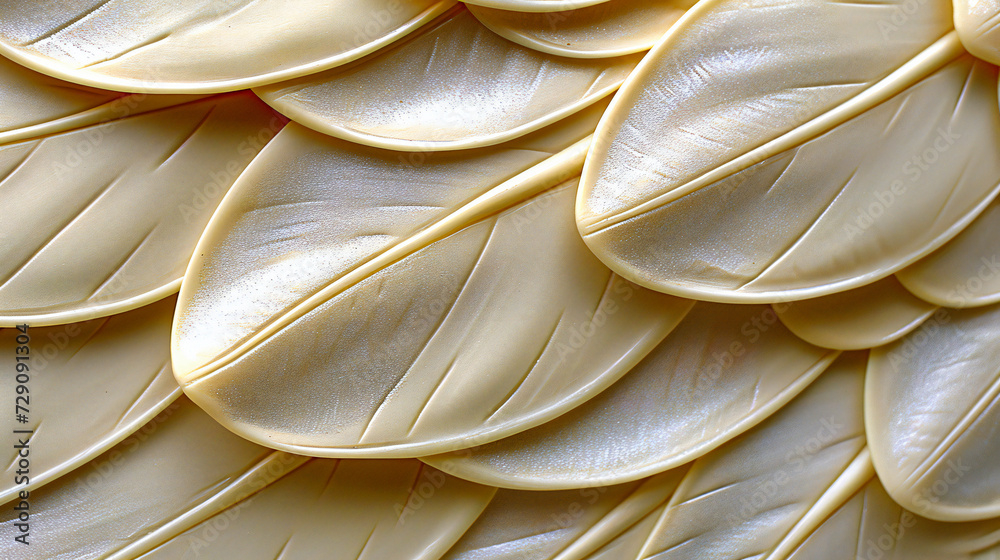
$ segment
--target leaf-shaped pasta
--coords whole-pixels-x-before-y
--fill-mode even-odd
[[[624,378],[581,406],[541,426],[492,443],[423,460],[457,476],[497,486],[532,489],[567,488],[632,480],[678,466],[705,454],[752,427],[797,395],[837,357],[837,352],[815,347],[798,339],[782,326],[769,306],[735,306],[699,303],[670,335]]]
[[[748,558],[783,558],[874,475],[868,452],[865,447],[862,411],[865,354],[845,354],[807,390],[767,421],[707,456],[696,461],[672,497],[639,558],[646,559],[738,560]]]
[[[595,6],[552,13],[526,13],[468,5],[469,9],[479,21],[498,34],[514,42],[539,51],[556,55],[581,58],[598,58],[630,54],[647,50],[694,4],[693,0],[611,0]]]
[[[1000,520],[965,523],[944,523],[923,518],[903,509],[891,500],[877,479],[873,479],[810,535],[788,558],[794,560],[993,560],[1000,551]]]
[[[260,489],[303,463],[308,459],[262,448],[228,432],[186,399],[181,398],[132,435],[105,453],[69,474],[30,493],[30,551],[38,558],[71,558],[80,560],[94,558],[132,558]],[[20,535],[17,526],[19,512],[12,507],[20,502],[16,500],[0,512],[0,526],[7,535]],[[23,545],[10,538],[0,540],[0,557],[15,558]]]
[[[453,478],[413,460],[352,460],[312,459],[306,464],[255,494],[176,536],[139,558],[146,560],[188,558],[228,560],[258,558],[338,558],[364,560],[437,560],[457,541],[487,506],[496,490]]]
[[[413,31],[454,4],[454,0],[340,0],[332,2],[298,1],[292,10],[284,0],[184,0],[167,4],[153,0],[74,0],[40,3],[29,0],[6,1],[0,27],[0,54],[27,66],[71,82],[124,91],[167,93],[211,93],[231,91],[283,80],[326,69],[357,59]]]
[[[938,305],[957,308],[982,306],[1000,302],[1000,242],[1000,200],[996,200],[957,236],[938,250],[897,273],[898,280],[912,293],[924,300]]]
[[[25,322],[37,326],[81,321],[133,309],[176,291],[201,231],[228,188],[251,159],[286,121],[247,91],[194,100],[161,108],[167,101],[159,97],[132,96],[87,110],[57,118],[70,107],[53,105],[51,112],[60,128],[41,123],[0,133],[0,182],[4,196],[0,218],[0,326]]]
[[[662,291],[702,299],[743,303],[785,301],[825,295],[870,283],[918,260],[958,233],[996,195],[1000,172],[1000,115],[998,111],[996,68],[960,54],[962,49],[954,33],[948,33],[948,2],[930,0],[893,32],[879,33],[880,22],[888,22],[903,1],[860,2],[709,0],[692,8],[626,81],[601,123],[583,173],[576,218],[588,244],[605,263],[631,281]]]
[[[995,64],[1000,64],[1000,31],[997,26],[1000,21],[1000,2],[996,0],[953,0],[954,8],[954,22],[956,30],[965,48],[974,55]]]
[[[362,144],[396,150],[415,151],[449,150],[493,145],[531,132],[581,110],[615,91],[641,58],[639,54],[600,60],[579,60],[541,53],[503,39],[483,26],[465,9],[458,6],[413,39],[348,66],[255,90],[267,103],[290,118],[315,130]]]
[[[183,397],[129,438],[73,473],[30,493],[30,548],[37,558],[109,559],[126,560],[152,550],[152,557],[179,558],[185,553],[200,557],[250,557],[224,553],[234,539],[256,554],[268,549],[293,551],[316,542],[362,546],[368,536],[372,558],[399,557],[378,555],[402,547],[416,558],[436,558],[472,524],[496,490],[455,479],[411,461],[388,461],[362,464],[310,459],[265,449],[229,433]],[[8,534],[17,535],[17,499],[0,516],[0,525]],[[274,524],[273,513],[290,509],[303,522],[295,524]],[[0,542],[0,555],[13,559],[22,545],[9,538]],[[232,535],[218,532],[232,524]],[[248,541],[245,531],[253,531]]]
[[[415,168],[402,154],[362,148],[290,124],[243,175],[213,219],[197,249],[180,296],[172,349],[175,376],[193,400],[234,431],[264,445],[316,456],[410,456],[459,449],[474,441],[498,439],[551,419],[605,389],[660,342],[689,309],[692,303],[635,287],[612,274],[587,249],[571,224],[576,181],[563,182],[578,170],[589,139],[581,140],[546,160],[549,151],[582,135],[579,124],[568,123],[551,132],[504,147],[472,152],[430,154]]]
[[[590,558],[591,554],[611,544],[631,527],[665,504],[676,488],[686,469],[677,469],[641,481],[612,486],[602,486],[560,491],[536,492],[501,489],[479,519],[445,556],[442,560],[581,560]]]
[[[945,310],[899,341],[872,351],[866,385],[865,415],[874,464],[889,494],[904,507],[923,516],[944,521],[976,520],[1000,516],[1000,475],[996,467],[1000,460],[1000,440],[996,428],[1000,415],[1000,343],[1000,305],[964,310]]]
[[[857,350],[871,348],[897,340],[919,326],[937,310],[937,306],[926,302],[907,291],[895,277],[891,276],[874,283],[844,292],[816,298],[787,303],[772,304],[783,324],[799,337],[815,345],[842,350]]]
[[[599,4],[610,0],[476,0],[466,1],[463,3],[481,6],[505,10],[525,12],[554,12],[578,9]]]
[[[3,464],[8,465],[0,486],[0,504],[14,498],[19,491],[37,487],[92,459],[137,430],[182,393],[171,373],[169,355],[170,324],[175,298],[171,297],[143,308],[107,318],[56,327],[27,329],[29,358],[23,368],[30,393],[17,392],[18,379],[14,374],[3,376],[0,388],[6,395],[19,395],[19,404],[30,410],[31,425],[17,423],[13,414],[0,416],[0,425],[6,434],[14,434],[14,430],[31,430],[31,485],[15,484],[19,449],[8,445]],[[9,364],[16,364],[18,329],[0,329],[0,359]]]

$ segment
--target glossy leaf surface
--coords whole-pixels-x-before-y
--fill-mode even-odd
[[[176,291],[195,245],[216,205],[249,161],[286,121],[247,92],[192,100],[174,96],[127,96],[107,102],[101,92],[72,101],[48,78],[29,83],[18,81],[29,75],[0,71],[0,80],[16,80],[6,86],[37,97],[37,114],[29,113],[0,132],[0,184],[4,196],[0,220],[0,326],[26,322],[35,326],[76,322],[129,310],[162,298]]]
[[[462,477],[497,486],[534,489],[579,487],[632,480],[687,463],[715,448],[761,421],[799,393],[834,360],[838,352],[822,349],[801,341],[782,326],[768,306],[733,306],[699,303],[674,331],[636,367],[614,385],[583,405],[541,426],[492,443],[424,460]]]
[[[188,395],[234,431],[262,444],[318,456],[411,456],[457,449],[476,441],[499,439],[557,416],[607,387],[660,342],[689,309],[692,303],[642,289],[618,279],[587,250],[571,224],[576,181],[562,183],[582,157],[585,140],[542,162],[552,148],[571,143],[579,129],[571,125],[526,144],[479,152],[434,154],[415,167],[398,153],[358,147],[289,126],[251,167],[209,225],[181,294],[173,344],[174,371]]]
[[[542,53],[505,40],[482,25],[465,8],[456,8],[411,40],[348,66],[255,90],[269,105],[300,123],[324,133],[366,145],[405,151],[429,151],[460,149],[498,144],[538,129],[578,111],[615,91],[642,56],[638,54],[599,60],[582,60]]]
[[[175,299],[171,297],[136,310],[106,318],[54,327],[27,329],[27,345],[16,343],[24,334],[16,328],[0,329],[0,359],[12,366],[11,374],[3,377],[0,388],[27,411],[28,422],[18,423],[13,413],[0,417],[0,427],[15,440],[26,440],[30,446],[32,476],[29,485],[15,484],[19,449],[9,446],[2,463],[7,466],[0,488],[0,503],[10,500],[21,490],[34,488],[66,473],[100,454],[144,425],[180,395],[181,391],[171,373],[169,354],[170,325]],[[18,355],[28,356],[22,368],[16,366]],[[19,383],[15,373],[24,373],[27,383]],[[14,430],[30,430],[34,433],[14,435]],[[17,385],[25,385],[27,392],[17,390]]]
[[[928,2],[892,34],[878,33],[879,21],[889,21],[898,3],[786,2],[767,3],[715,0],[699,4],[654,48],[615,98],[598,132],[583,174],[577,219],[588,245],[611,268],[640,285],[688,297],[741,303],[785,301],[820,296],[871,283],[909,264],[942,245],[969,223],[995,196],[1000,177],[1000,163],[990,155],[1000,150],[996,68],[964,56],[955,34],[948,34],[947,2]]]
[[[481,23],[508,40],[539,51],[556,55],[581,58],[597,58],[623,55],[647,50],[695,3],[690,0],[610,0],[597,5],[579,9],[547,13],[529,13],[487,8],[470,4],[469,9]]]
[[[904,288],[895,277],[889,277],[869,285],[832,295],[788,303],[778,303],[772,305],[784,325],[802,339],[819,346],[844,350],[855,350],[871,348],[896,340],[918,327],[936,311],[937,306],[919,299]]]
[[[78,83],[117,90],[163,93],[214,93],[253,87],[322,70],[357,59],[413,31],[455,3],[450,0],[367,0],[311,1],[296,2],[293,9],[283,0],[184,0],[167,4],[150,0],[73,0],[56,2],[6,1],[0,25],[0,54],[44,73]]]
[[[866,419],[874,464],[886,489],[900,505],[925,517],[946,521],[976,520],[1000,516],[1000,475],[996,467],[1000,458],[1000,439],[996,427],[1000,417],[1000,305],[973,309],[947,310],[899,341],[872,351],[866,387]]]

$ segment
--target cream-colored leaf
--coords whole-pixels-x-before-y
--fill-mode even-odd
[[[935,252],[895,274],[901,283],[912,293],[924,300],[938,305],[957,308],[982,306],[1000,302],[1000,243],[1000,201],[996,200],[956,237]]]
[[[954,6],[954,25],[964,47],[971,53],[978,57],[995,64],[1000,64],[1000,4],[997,0],[953,0]]]
[[[20,449],[8,445],[3,458],[6,467],[0,487],[0,504],[14,498],[19,491],[38,487],[94,458],[137,430],[182,394],[171,373],[169,355],[170,326],[175,299],[171,297],[143,308],[107,318],[55,327],[27,329],[27,344],[23,345],[25,333],[17,329],[0,329],[0,360],[11,366],[11,373],[0,380],[0,390],[27,410],[28,423],[18,423],[13,412],[0,416],[0,428],[14,440],[26,440],[30,445],[30,485],[16,483]],[[17,385],[23,385],[29,392],[19,393]],[[16,434],[15,430],[30,430],[31,434]],[[28,346],[28,352],[18,351],[20,346]],[[17,356],[27,356],[28,360],[16,360]]]
[[[91,108],[58,102],[46,93],[54,89],[44,82],[29,85],[22,82],[15,87],[37,92],[52,106],[44,110],[59,127],[40,123],[0,132],[0,185],[4,195],[0,218],[0,326],[26,322],[34,326],[76,322],[129,310],[162,298],[176,291],[198,238],[220,200],[240,172],[285,121],[249,93],[228,94],[179,103],[188,99],[142,95],[123,98]]]
[[[964,523],[945,523],[922,518],[902,508],[893,502],[877,479],[873,479],[828,519],[795,550],[788,560],[995,560],[1000,552],[1000,520]]]
[[[609,1],[610,0],[470,0],[463,0],[463,3],[468,4],[505,10],[525,12],[554,12],[579,9]]]
[[[507,436],[558,416],[609,386],[664,338],[690,308],[691,302],[641,289],[616,277],[588,251],[571,223],[576,181],[565,182],[578,171],[589,139],[572,142],[586,133],[579,123],[568,123],[554,130],[496,149],[431,154],[413,164],[404,154],[354,146],[291,124],[249,168],[215,216],[200,243],[180,296],[172,350],[175,375],[188,395],[227,427],[263,445],[318,456],[403,457],[447,451]],[[548,159],[550,151],[571,146]]]
[[[258,95],[276,109],[299,123],[324,133],[366,145],[405,151],[432,151],[470,148],[497,144],[531,132],[585,108],[614,92],[640,59],[640,54],[597,60],[572,59],[538,52],[505,40],[478,22],[465,8],[457,7],[429,26],[416,37],[349,66],[257,89]]]
[[[308,459],[262,448],[232,434],[182,397],[129,437],[105,453],[69,474],[30,493],[30,552],[34,558],[83,560],[97,558],[133,558],[217,512],[250,495],[301,464]],[[5,506],[0,514],[0,528],[11,537],[0,540],[0,556],[7,558],[23,557],[24,546],[12,538],[22,533],[17,528],[19,511],[12,509],[21,502],[17,499]]]
[[[740,560],[745,559],[781,558],[791,551],[874,475],[866,447],[862,414],[865,354],[845,354],[809,388],[775,415],[757,427],[694,463],[672,498],[640,555],[644,559]]]
[[[772,305],[784,325],[799,337],[815,345],[842,350],[859,350],[879,346],[898,339],[919,326],[939,308],[916,297],[904,288],[895,277],[891,276],[874,283],[848,291],[817,298],[788,303],[778,303]]]
[[[541,426],[492,443],[423,460],[460,477],[502,487],[535,489],[566,488],[623,482],[679,466],[706,453],[757,424],[797,395],[835,359],[838,353],[806,344],[784,328],[770,306],[735,306],[699,303],[677,328],[637,366],[614,385],[583,405]]]
[[[586,558],[586,560],[619,560],[626,559],[631,560],[637,558],[640,553],[645,542],[655,527],[667,504],[664,505],[655,510],[612,541]]]
[[[176,536],[140,558],[144,560],[190,558],[207,560],[292,559],[322,558],[354,560],[437,560],[461,537],[488,505],[497,490],[451,477],[413,460],[355,460],[311,459],[306,464],[255,494]]]
[[[902,506],[925,517],[946,521],[977,520],[1000,516],[1000,435],[996,429],[1000,415],[1000,306],[960,310],[947,310],[899,341],[872,351],[866,385],[866,423],[875,467],[889,494]]]
[[[611,269],[641,285],[688,297],[737,303],[787,301],[825,295],[871,283],[921,258],[949,240],[987,206],[1000,184],[1000,129],[996,68],[964,55],[955,33],[949,33],[949,2],[930,0],[893,31],[879,32],[907,0],[847,2],[708,0],[691,9],[631,74],[602,120],[583,173],[576,219],[588,244]]]
[[[455,546],[444,556],[442,560],[583,560],[592,558],[591,554],[613,543],[633,526],[664,505],[678,485],[686,469],[676,469],[641,481],[612,486],[600,486],[569,490],[538,492],[501,489],[483,514]]]
[[[212,93],[237,90],[301,76],[355,60],[410,33],[454,4],[454,0],[341,0],[330,2],[307,0],[290,5],[282,0],[184,0],[168,3],[151,0],[83,0],[53,1],[13,0],[5,4],[0,26],[0,54],[24,65],[59,78],[83,84],[124,91],[167,93]]]
[[[527,13],[468,5],[469,9],[481,23],[504,38],[535,50],[556,55],[580,58],[598,58],[624,55],[648,50],[695,2],[691,0],[611,0],[597,5],[579,9],[548,13]]]

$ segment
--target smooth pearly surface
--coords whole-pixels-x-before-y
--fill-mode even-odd
[[[1000,306],[945,311],[899,341],[872,351],[866,384],[866,421],[874,464],[887,491],[901,505],[925,517],[946,521],[978,520],[1000,516],[1000,474],[996,467],[1000,458],[1000,437],[996,428],[1000,413],[1000,343]]]
[[[448,451],[510,435],[553,418],[607,388],[664,338],[693,303],[636,287],[615,276],[588,251],[571,224],[576,181],[565,181],[577,171],[587,144],[585,127],[573,122],[524,142],[490,150],[434,154],[414,165],[403,154],[355,146],[290,125],[240,179],[202,238],[179,300],[172,352],[175,375],[191,398],[228,427],[260,444],[316,456],[402,457]]]
[[[924,300],[938,305],[956,308],[976,307],[1000,302],[1000,242],[1000,201],[995,201],[955,238],[933,253],[895,274],[900,282],[911,292]]]
[[[786,301],[831,294],[875,281],[915,261],[947,242],[982,211],[996,194],[1000,175],[1000,162],[988,155],[1000,150],[996,68],[966,56],[948,23],[948,3],[928,2],[891,35],[879,34],[877,22],[892,16],[900,3],[743,2],[739,0],[708,0],[688,12],[629,77],[602,120],[583,173],[576,220],[588,244],[607,265],[635,283],[677,295],[733,303]]]
[[[454,0],[308,0],[296,2],[293,8],[284,0],[183,0],[167,4],[150,0],[74,0],[60,1],[6,0],[0,22],[0,54],[54,77],[92,86],[125,91],[160,93],[214,93],[243,89],[320,71],[357,59],[395,41],[423,25],[453,5]]]
[[[1000,63],[1000,31],[997,24],[1000,13],[1000,3],[996,0],[953,0],[954,10],[954,24],[963,45],[969,52],[978,57],[994,64]]]
[[[782,326],[770,306],[738,306],[698,303],[678,327],[626,376],[588,402],[543,425],[496,442],[424,459],[433,465],[464,478],[497,486],[534,489],[571,488],[628,481],[676,467],[707,453],[768,417],[800,392],[834,360],[838,353],[803,342]]]
[[[365,145],[405,151],[433,151],[471,148],[497,144],[526,134],[583,109],[614,92],[641,58],[641,54],[594,60],[573,59],[535,51],[502,38],[482,25],[465,8],[457,7],[430,24],[415,37],[349,66],[254,90],[274,108],[297,122],[324,133]]]
[[[799,337],[815,345],[842,350],[857,350],[875,347],[897,340],[919,326],[934,314],[938,306],[924,301],[907,291],[895,277],[891,276],[866,286],[827,296],[793,302],[772,304],[783,324]]]
[[[671,499],[638,558],[662,560],[692,559],[737,560],[748,558],[781,558],[789,552],[830,514],[867,482],[873,475],[865,440],[862,412],[865,354],[844,355],[812,385],[792,402],[759,426],[695,462]]]
[[[489,29],[511,41],[539,51],[562,56],[581,58],[600,58],[647,51],[695,2],[691,0],[610,0],[597,5],[579,9],[548,13],[519,12],[469,5],[470,12]]]

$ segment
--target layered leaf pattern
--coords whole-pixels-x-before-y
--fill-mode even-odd
[[[455,8],[411,40],[352,65],[255,90],[270,105],[300,123],[324,133],[367,145],[406,151],[462,149],[496,144],[526,134],[578,111],[615,91],[639,60],[640,55],[628,55],[612,59],[582,60],[541,53],[505,40],[481,25],[465,8]]]

